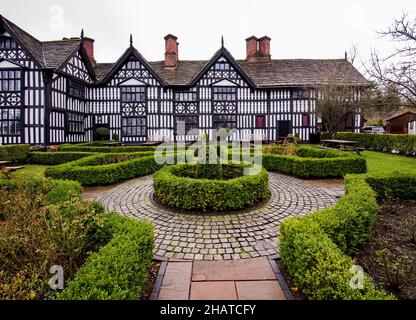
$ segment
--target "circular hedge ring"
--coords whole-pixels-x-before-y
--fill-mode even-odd
[[[163,204],[175,208],[185,210],[200,210],[204,211],[211,210],[217,211],[236,210],[252,207],[258,202],[267,198],[269,194],[269,177],[267,171],[262,167],[244,164],[223,164],[219,165],[205,164],[179,164],[181,165],[167,166],[155,173],[153,183],[155,198]],[[254,169],[251,175],[244,175],[244,169]]]

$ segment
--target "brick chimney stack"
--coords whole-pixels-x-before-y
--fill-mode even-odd
[[[165,41],[165,68],[175,68],[177,67],[178,59],[178,48],[179,44],[177,41],[177,37],[171,34],[168,34],[168,35],[164,37]]]
[[[83,40],[84,48],[91,63],[94,67],[96,65],[96,61],[94,57],[94,44],[95,40],[87,37],[84,37]]]
[[[263,63],[271,61],[270,48],[270,40],[272,39],[266,36],[259,38],[253,36],[246,39],[247,57],[247,61],[251,63]]]

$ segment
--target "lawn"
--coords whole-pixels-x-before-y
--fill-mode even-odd
[[[36,165],[26,164],[23,169],[17,171],[13,173],[12,174],[13,177],[21,177],[25,176],[36,177],[43,177],[44,175],[45,170],[48,166],[40,165]],[[0,173],[0,179],[6,179],[6,177]]]
[[[414,158],[403,156],[384,153],[379,152],[375,152],[365,151],[363,154],[363,158],[365,158],[367,162],[368,172],[371,173],[391,173],[395,172],[406,173],[416,173],[416,158]]]

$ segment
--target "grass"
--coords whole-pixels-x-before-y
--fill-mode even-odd
[[[31,177],[44,177],[44,173],[47,167],[48,166],[40,165],[34,165],[26,164],[23,169],[17,171],[13,173],[12,174],[13,177],[26,177],[24,176]],[[0,173],[0,179],[7,179],[4,175]]]
[[[387,174],[396,172],[405,173],[416,173],[416,158],[414,158],[403,156],[384,153],[379,152],[365,151],[362,157],[367,160],[368,173],[380,173]]]

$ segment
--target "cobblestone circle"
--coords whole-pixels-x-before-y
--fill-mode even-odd
[[[123,215],[148,220],[153,224],[156,238],[155,255],[169,258],[191,260],[225,260],[250,258],[277,254],[278,238],[278,225],[286,217],[305,214],[329,207],[336,202],[336,197],[329,194],[323,189],[313,186],[300,179],[270,172],[270,188],[271,196],[268,202],[263,206],[250,211],[218,215],[194,215],[175,212],[160,206],[153,199],[152,176],[142,177],[128,181],[103,194],[97,199],[110,211],[115,211]]]

